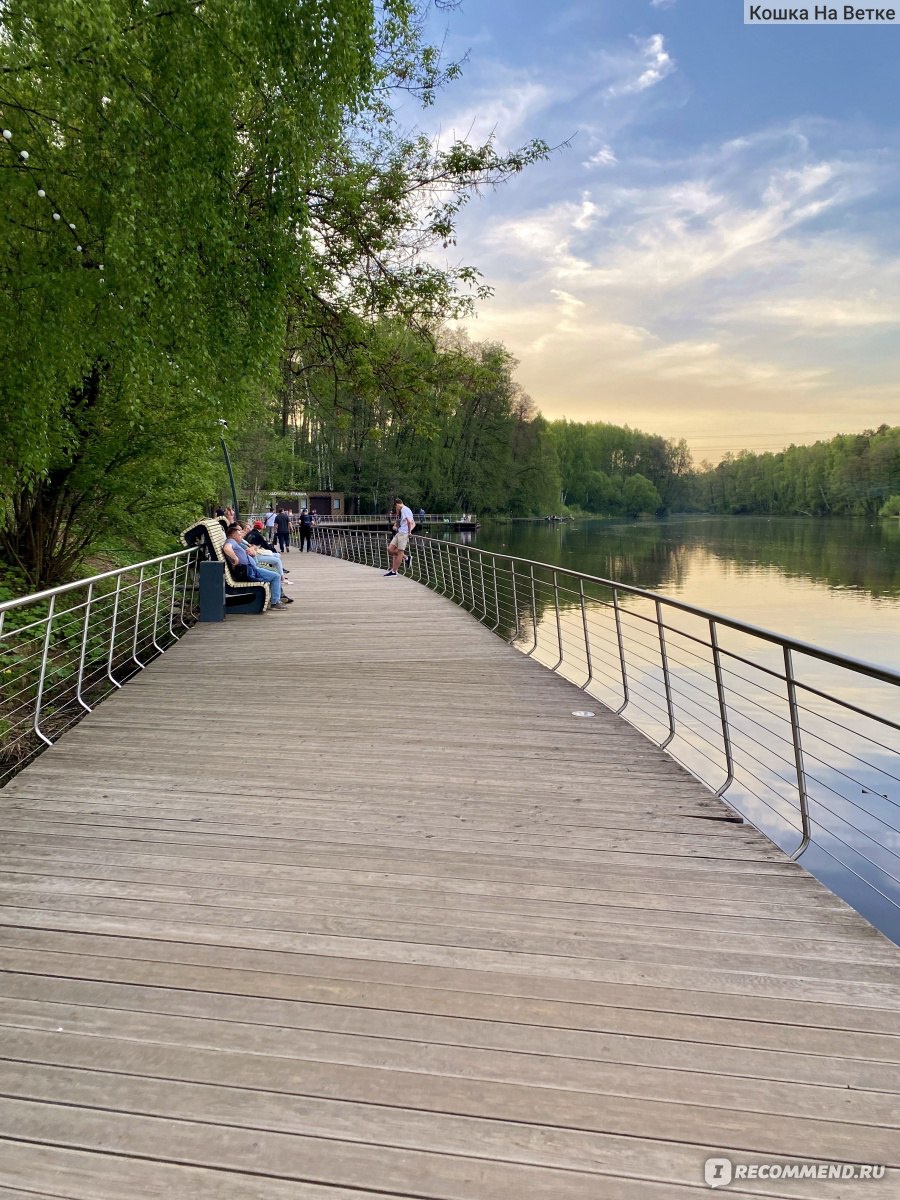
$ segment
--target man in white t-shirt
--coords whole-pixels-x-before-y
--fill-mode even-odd
[[[388,546],[391,568],[384,574],[388,576],[397,576],[399,566],[406,556],[410,536],[416,525],[411,509],[398,497],[395,501],[394,507],[395,511],[394,535]]]

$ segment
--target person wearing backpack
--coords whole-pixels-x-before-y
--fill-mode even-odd
[[[301,509],[299,520],[299,532],[300,540],[299,551],[303,553],[304,547],[308,552],[312,552],[311,539],[311,533],[313,525],[313,518],[311,513],[305,507]]]

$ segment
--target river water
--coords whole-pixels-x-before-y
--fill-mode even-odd
[[[485,522],[477,534],[450,533],[444,536],[524,562],[525,559],[634,585],[822,648],[900,672],[900,524],[896,521],[687,516],[653,521]],[[814,844],[801,857],[804,866],[900,943],[900,733],[809,692],[800,693]],[[726,798],[734,808],[790,851],[799,845],[796,769],[784,683],[774,684],[766,669],[783,670],[782,651],[732,634],[729,649],[759,663],[759,670],[737,660],[737,669],[728,676],[729,701],[736,715],[731,729],[739,762]],[[673,622],[686,636],[672,635],[670,648],[678,732],[669,749],[686,766],[712,787],[720,786],[726,774],[725,754],[711,744],[720,740],[712,671],[695,662],[690,635],[702,631],[674,613]],[[575,594],[562,587],[562,633],[548,583],[539,594],[525,625],[534,625],[535,656],[553,666],[558,646],[567,650],[562,672],[582,683],[586,666],[581,615]],[[900,723],[900,691],[810,659],[796,660],[798,675],[809,686]],[[657,655],[635,651],[627,666],[635,686],[627,718],[658,742],[667,734],[659,708],[633,700],[643,690],[647,697],[664,679]],[[616,709],[623,700],[616,662],[607,682],[592,683],[591,691],[599,699]],[[639,602],[623,595],[623,612],[635,625],[640,617]],[[532,630],[525,627],[517,644],[527,650]]]

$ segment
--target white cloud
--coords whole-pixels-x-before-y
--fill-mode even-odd
[[[612,166],[616,165],[618,161],[615,153],[609,146],[604,144],[587,159],[582,162],[582,166],[588,168]]]
[[[607,93],[611,97],[623,96],[641,92],[660,82],[675,70],[675,63],[665,48],[663,35],[655,34],[646,39],[634,38],[638,51],[635,61],[630,64],[631,68],[627,76],[609,87]]]
[[[674,6],[677,0],[650,0],[651,7],[658,9],[665,9]]]
[[[535,78],[533,74],[497,68],[490,84],[474,90],[472,104],[442,117],[440,126],[453,137],[477,143],[485,141],[496,133],[506,142],[518,137],[526,127],[533,124],[536,115],[554,99],[554,92],[551,84]],[[527,136],[533,136],[533,129],[527,128]]]

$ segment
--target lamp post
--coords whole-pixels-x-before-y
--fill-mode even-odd
[[[224,435],[224,431],[228,428],[226,420],[220,418],[217,422],[222,429],[222,433],[220,437],[221,444],[230,482],[233,501],[233,505],[236,521],[240,520],[239,506],[234,478],[230,459]]]

